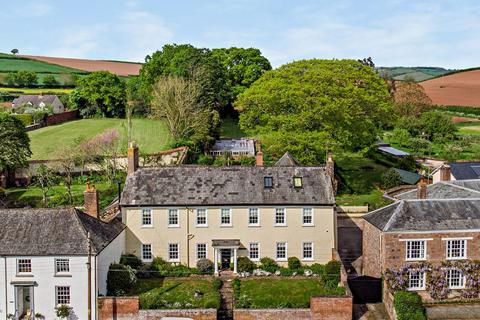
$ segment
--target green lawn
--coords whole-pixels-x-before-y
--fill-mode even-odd
[[[31,160],[38,160],[53,159],[61,157],[60,151],[63,146],[73,144],[75,139],[82,137],[88,139],[93,137],[103,132],[108,129],[117,129],[121,135],[120,143],[121,149],[118,151],[124,155],[127,146],[126,127],[126,121],[123,119],[84,119],[42,128],[28,133],[31,140],[31,147],[33,154]],[[133,139],[137,142],[141,153],[153,153],[163,150],[166,145],[170,140],[167,128],[162,121],[147,119],[133,119]]]
[[[460,135],[475,135],[480,136],[480,121],[478,122],[477,122],[457,123],[458,133]]]
[[[0,72],[25,71],[30,71],[42,73],[42,72],[53,73],[86,73],[85,71],[62,66],[39,61],[32,60],[23,58],[0,57]]]
[[[230,118],[232,117],[228,117],[224,119],[222,119],[220,130],[220,137],[225,139],[232,138],[241,138],[246,136],[246,135],[240,128],[238,123],[238,119]]]
[[[250,308],[287,308],[308,308],[310,303],[310,296],[345,295],[345,289],[340,287],[334,288],[326,288],[320,279],[311,278],[313,279],[255,279],[241,280],[240,290],[237,299],[241,301],[248,301]]]
[[[219,309],[221,300],[219,291],[215,289],[211,280],[207,279],[149,279],[147,280],[139,279],[136,286],[131,293],[133,295],[139,295],[140,305],[140,309],[179,309],[184,308],[188,309],[203,308],[212,308]],[[196,298],[194,292],[198,292],[200,296]]]

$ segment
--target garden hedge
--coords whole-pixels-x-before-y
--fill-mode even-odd
[[[394,293],[394,306],[397,316],[397,320],[427,320],[425,310],[423,306],[421,297],[415,292],[399,291]]]

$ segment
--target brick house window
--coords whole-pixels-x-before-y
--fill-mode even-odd
[[[250,226],[257,226],[260,224],[259,217],[259,213],[258,208],[249,208],[249,212],[248,223]]]
[[[17,273],[30,273],[32,272],[31,263],[31,259],[17,259]]]
[[[251,260],[258,261],[260,256],[259,245],[259,243],[250,243],[249,246],[249,257]]]
[[[206,259],[207,257],[207,247],[206,243],[197,243],[197,259]]]
[[[287,259],[287,243],[285,242],[277,242],[276,245],[276,260],[282,261],[286,261]]]
[[[56,295],[56,304],[57,306],[62,305],[69,305],[70,303],[70,286],[57,286],[55,287]]]
[[[313,218],[313,209],[311,208],[303,208],[302,222],[304,226],[312,226],[314,225]]]
[[[178,227],[179,225],[179,213],[177,209],[169,209],[168,212],[168,226],[171,227]]]
[[[142,244],[141,251],[142,256],[142,260],[146,262],[152,261],[153,257],[152,250],[152,245],[150,244]]]
[[[302,252],[302,256],[303,260],[313,260],[313,243],[311,242],[304,242],[303,245]]]
[[[196,225],[200,227],[204,227],[208,226],[207,221],[207,213],[206,209],[197,209],[196,212]]]
[[[283,208],[278,208],[276,209],[275,210],[275,225],[278,226],[285,226],[286,224],[286,218],[285,209]]]
[[[168,245],[168,257],[169,261],[179,261],[179,247],[178,243],[171,243],[169,244]]]
[[[406,260],[425,260],[426,258],[426,241],[424,240],[413,240],[411,241],[406,241]]]
[[[142,227],[151,227],[152,225],[152,210],[150,209],[142,209]]]
[[[447,240],[446,242],[447,254],[446,253],[447,259],[465,259],[467,258],[466,253],[466,246],[467,240],[465,239],[453,239],[451,240]]]
[[[408,286],[408,290],[425,290],[425,272],[410,271],[409,274]]]
[[[462,271],[454,268],[447,270],[447,283],[449,288],[452,289],[461,289],[465,287],[465,277]]]
[[[227,209],[223,208],[225,209],[221,209],[221,219],[220,224],[223,226],[231,226],[232,224],[231,213],[231,209]]]

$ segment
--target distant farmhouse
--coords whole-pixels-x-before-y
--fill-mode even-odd
[[[251,157],[255,156],[255,141],[252,139],[225,139],[221,140],[217,140],[213,146],[210,151],[210,155],[215,156],[229,155],[235,158],[239,158],[243,156]]]
[[[54,114],[61,113],[65,111],[65,107],[58,97],[59,96],[53,95],[45,95],[39,94],[41,95],[22,95],[12,101],[12,109],[24,106],[30,107],[33,109],[42,109],[48,106],[51,106]]]
[[[461,180],[480,179],[480,162],[457,162],[445,164],[439,167],[432,172],[433,182],[436,182],[448,180]]]

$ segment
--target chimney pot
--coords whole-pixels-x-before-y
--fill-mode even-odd
[[[258,166],[262,166],[264,165],[263,160],[263,153],[262,151],[258,151],[256,155],[256,165]]]
[[[446,164],[440,167],[440,181],[450,181],[451,179],[451,167],[447,164]]]
[[[98,191],[95,187],[95,185],[90,185],[92,184],[88,183],[86,185],[86,190],[84,193],[84,211],[89,215],[95,218],[99,219],[99,198]]]
[[[421,181],[418,185],[417,192],[417,199],[426,199],[427,197],[427,184],[425,182]]]
[[[135,143],[135,142],[131,141],[128,146],[127,157],[127,175],[131,175],[132,174],[138,169],[139,163],[139,155],[138,148]]]

